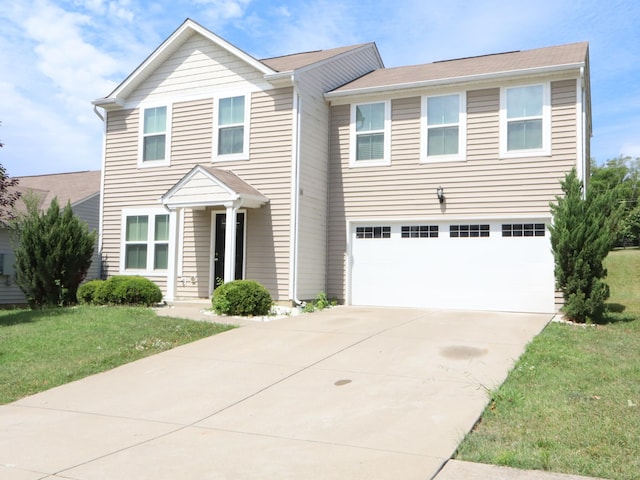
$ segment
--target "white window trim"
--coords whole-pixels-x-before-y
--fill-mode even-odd
[[[154,244],[155,220],[155,215],[169,215],[169,238],[166,243],[169,245],[169,253],[171,250],[171,245],[172,241],[175,237],[175,212],[169,212],[163,208],[142,208],[138,209],[122,209],[120,245],[120,258],[119,273],[133,275],[149,276],[166,277],[171,267],[169,265],[167,269],[163,269],[153,270],[154,248],[147,248],[147,269],[125,269],[126,245],[126,218],[132,216],[148,216],[149,220],[149,226],[147,242],[147,246]]]
[[[350,144],[349,167],[363,167],[387,165],[391,164],[391,100],[384,100],[382,101],[376,101],[364,102],[351,105],[350,124]],[[382,159],[370,160],[356,160],[356,134],[356,107],[362,105],[376,104],[383,103],[385,110],[384,127],[383,131],[384,139],[384,154]]]
[[[545,83],[513,85],[506,87],[501,87],[500,94],[500,124],[499,128],[500,158],[516,158],[538,156],[551,156],[551,93],[550,82]],[[528,87],[531,86],[543,86],[543,92],[542,134],[542,148],[536,149],[526,149],[507,151],[507,124],[508,126],[506,93],[508,89],[517,88]]]
[[[213,117],[214,129],[213,131],[212,162],[218,162],[244,160],[249,160],[250,117],[251,105],[251,94],[247,93],[238,93],[236,94],[230,93],[214,98],[213,104]],[[243,152],[231,154],[218,154],[218,144],[219,132],[218,113],[220,100],[227,98],[240,97],[244,97],[244,125]]]
[[[171,144],[172,107],[172,103],[155,103],[151,104],[139,105],[139,119],[138,142],[138,160],[137,164],[138,168],[144,168],[170,166]],[[144,110],[151,108],[162,107],[166,107],[166,111],[167,123],[165,133],[165,159],[161,160],[145,161],[143,160],[144,116]]]
[[[421,140],[420,163],[430,163],[454,161],[466,161],[466,137],[467,125],[466,102],[466,92],[454,92],[446,94],[423,96],[421,100]],[[460,99],[460,104],[458,128],[459,141],[457,154],[439,155],[428,155],[428,131],[429,127],[427,119],[428,107],[428,99],[443,96],[450,96],[452,95],[458,95]],[[453,124],[435,126],[432,128],[440,128],[444,126],[453,126]]]

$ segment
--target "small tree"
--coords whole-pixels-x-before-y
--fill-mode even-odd
[[[606,300],[609,296],[609,287],[603,280],[607,274],[602,262],[614,244],[614,230],[611,225],[618,217],[617,212],[612,212],[612,201],[610,192],[597,192],[584,198],[582,185],[574,168],[561,183],[564,196],[556,196],[556,204],[551,204],[553,224],[550,228],[552,249],[555,261],[556,286],[563,294],[564,302],[563,311],[569,319],[580,322],[600,319],[604,311]]]
[[[6,227],[15,217],[13,210],[15,203],[20,197],[20,192],[14,189],[18,184],[18,178],[9,178],[7,174],[4,166],[0,164],[0,223]],[[4,143],[0,142],[0,148],[4,147]]]
[[[16,264],[16,281],[31,307],[62,306],[76,302],[77,288],[85,277],[91,262],[96,236],[95,232],[89,232],[86,224],[73,214],[70,203],[61,211],[55,198],[46,212],[42,213],[32,206],[26,215],[17,220],[14,227]]]

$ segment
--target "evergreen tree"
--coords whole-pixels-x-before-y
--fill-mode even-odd
[[[606,300],[609,296],[609,287],[603,280],[607,274],[602,262],[613,246],[614,236],[611,224],[618,215],[611,211],[612,201],[611,192],[597,192],[584,197],[582,184],[574,168],[561,183],[564,196],[556,196],[556,204],[551,204],[553,224],[550,228],[552,249],[555,261],[556,286],[563,293],[564,303],[563,311],[569,319],[580,322],[599,320],[604,312]]]
[[[95,232],[89,232],[86,224],[73,214],[70,204],[61,210],[55,198],[46,212],[41,213],[32,206],[26,215],[20,218],[14,226],[16,264],[16,280],[31,307],[60,306],[75,303],[77,288],[85,277],[90,265],[96,236]]]

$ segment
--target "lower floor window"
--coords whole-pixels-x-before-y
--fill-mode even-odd
[[[168,266],[169,238],[169,214],[164,213],[160,214],[138,214],[125,216],[124,225],[124,269],[129,270],[166,270]]]
[[[470,225],[450,225],[450,238],[469,238],[490,237],[490,228],[489,224],[474,224]]]
[[[386,238],[390,238],[391,229],[390,226],[366,226],[362,227],[356,227],[356,238],[361,239]]]
[[[414,225],[410,226],[401,226],[401,238],[437,238],[438,236],[439,229],[437,225]]]
[[[538,237],[545,236],[545,223],[530,223],[526,224],[502,224],[502,237],[527,237],[536,236]]]

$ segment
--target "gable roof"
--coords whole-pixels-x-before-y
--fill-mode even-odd
[[[16,204],[16,210],[25,212],[24,197],[29,191],[37,194],[40,198],[39,209],[42,211],[48,209],[53,199],[57,198],[60,207],[65,207],[68,201],[73,206],[100,193],[101,170],[30,176],[16,177],[19,181],[18,186],[11,188],[22,193],[22,197]]]
[[[122,104],[124,99],[132,92],[190,37],[196,33],[201,35],[252,66],[264,74],[270,74],[277,73],[266,65],[189,18],[188,18],[158,47],[119,85],[106,97],[94,100],[93,104],[97,106],[107,106],[111,104]]]
[[[161,203],[170,209],[185,207],[210,206],[219,206],[236,202],[243,206],[250,208],[256,208],[269,202],[268,198],[232,172],[227,170],[201,165],[196,165],[161,197]]]
[[[523,51],[519,51],[442,61],[418,65],[393,68],[378,69],[333,90],[325,95],[328,99],[358,93],[368,93],[403,88],[413,88],[447,82],[478,80],[487,77],[514,75],[546,71],[561,70],[582,67],[586,65],[588,53],[588,42],[570,44]]]
[[[373,48],[382,66],[383,64],[374,42],[315,51],[298,53],[259,60],[223,39],[191,19],[188,18],[158,47],[123,81],[106,97],[97,99],[92,102],[95,106],[106,108],[117,105],[122,106],[128,96],[141,84],[188,39],[195,34],[199,34],[234,55],[262,73],[268,81],[276,81],[280,79],[280,74],[306,67],[361,48]]]

